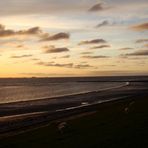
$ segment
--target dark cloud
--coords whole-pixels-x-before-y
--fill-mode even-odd
[[[78,44],[80,45],[84,45],[93,44],[97,44],[106,43],[108,42],[103,39],[95,39],[93,40],[82,41]]]
[[[57,48],[54,46],[45,46],[44,49],[45,49],[44,53],[58,53],[71,51],[69,49],[65,47]]]
[[[106,9],[103,3],[99,3],[94,5],[88,10],[91,12],[101,11],[105,9]]]
[[[16,48],[23,48],[25,46],[21,44],[19,45],[17,45]]]
[[[93,49],[97,49],[106,48],[110,48],[112,46],[108,45],[99,45],[101,46],[97,46],[90,48]]]
[[[83,69],[92,68],[95,67],[88,64],[82,64],[74,65],[73,63],[69,63],[63,64],[52,62],[39,62],[35,64],[44,66],[55,67],[59,67],[70,68]]]
[[[32,35],[41,34],[42,32],[42,30],[38,27],[35,27],[31,28],[27,30],[22,30],[15,33],[27,35]]]
[[[81,54],[85,55],[89,54],[93,54],[93,52],[82,52]]]
[[[122,55],[120,56],[148,56],[148,50],[140,50],[135,52]]]
[[[39,38],[40,41],[53,41],[65,39],[69,39],[70,38],[70,34],[62,32],[54,34],[55,35],[50,35],[49,33],[43,32],[43,30],[39,27],[34,27],[24,30],[20,30],[16,31],[11,29],[6,29],[4,25],[0,24],[0,38],[7,37],[22,35],[33,35]]]
[[[148,42],[148,39],[139,39],[135,41],[137,42],[135,43],[143,43]]]
[[[82,58],[93,59],[108,58],[110,58],[108,56],[104,56],[100,55],[101,56],[82,56]]]
[[[35,64],[46,66],[53,67],[62,67],[69,68],[73,68],[73,63],[59,64],[60,63],[48,62],[39,62]]]
[[[42,38],[41,41],[52,41],[56,40],[69,39],[70,38],[70,34],[62,32],[52,35],[47,34],[49,33],[43,35],[41,38]]]
[[[5,26],[1,24],[0,25],[0,30],[4,30],[5,28]]]
[[[125,48],[121,48],[118,50],[132,50],[134,48],[127,47]]]
[[[1,25],[0,30],[0,37],[5,37],[15,35],[18,33],[14,31],[9,29],[5,29],[5,27]]]
[[[131,26],[130,28],[136,31],[147,31],[148,29],[148,23],[141,23],[143,24],[139,24]]]
[[[11,58],[23,58],[30,57],[34,56],[30,54],[28,55],[24,55],[14,56],[9,57]]]
[[[77,64],[79,65],[75,65],[74,68],[80,69],[93,68],[94,68],[94,66],[87,64]]]
[[[138,60],[140,62],[142,59],[143,61],[143,56],[137,56],[139,57],[135,56],[127,56],[126,58],[129,60]]]
[[[28,30],[23,30],[15,31],[11,29],[6,29],[4,25],[0,25],[0,37],[2,38],[3,37],[7,37],[17,35],[35,35],[43,33],[42,32],[42,30],[38,27],[29,28]]]
[[[44,62],[40,61],[35,64],[40,65],[44,65],[44,66],[55,63],[54,61],[48,62]]]
[[[100,28],[101,27],[110,25],[109,21],[106,20],[102,22],[97,25],[96,28]]]

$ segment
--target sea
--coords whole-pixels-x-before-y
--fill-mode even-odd
[[[16,102],[33,100],[49,98],[54,98],[54,97],[70,95],[77,94],[86,93],[96,91],[104,90],[116,87],[123,85],[128,82],[133,81],[147,81],[148,77],[122,77],[118,76],[120,77],[78,77],[58,78],[34,78],[36,77],[30,78],[1,78],[0,81],[0,104],[12,102]]]

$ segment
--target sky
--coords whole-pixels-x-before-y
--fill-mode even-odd
[[[83,76],[99,76],[134,75],[148,75],[148,0],[76,0],[6,0],[4,1],[0,1],[0,77],[60,77]]]

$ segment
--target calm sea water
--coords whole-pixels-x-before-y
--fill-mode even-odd
[[[76,94],[94,91],[100,90],[117,86],[123,84],[123,82],[117,82],[119,81],[112,82],[113,78],[41,78],[24,79],[26,78],[22,79],[0,79],[0,103],[3,103],[21,101],[32,100],[41,99],[67,95]]]

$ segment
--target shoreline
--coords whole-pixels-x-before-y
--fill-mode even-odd
[[[115,98],[122,97],[122,95],[131,95],[137,93],[144,93],[141,91],[145,91],[145,89],[141,90],[137,90],[137,92],[131,92],[130,89],[132,90],[132,86],[130,82],[130,85],[128,84],[121,85],[117,87],[112,87],[114,88],[102,90],[85,93],[77,94],[73,95],[69,95],[58,97],[41,99],[25,101],[23,101],[8,103],[0,104],[0,117],[6,116],[7,115],[11,115],[20,113],[20,114],[33,112],[37,110],[42,111],[46,111],[46,110],[50,111],[54,110],[62,109],[70,107],[78,106],[82,105],[82,103],[86,102],[89,104],[100,101],[111,100]],[[62,108],[59,108],[59,104],[60,106]]]
[[[137,101],[141,98],[143,98],[148,97],[148,90],[147,83],[141,84],[136,86],[135,84],[131,84],[124,87],[120,88],[114,90],[114,89],[102,92],[96,92],[80,95],[76,95],[72,97],[70,96],[65,97],[62,99],[58,99],[52,100],[48,99],[43,101],[42,103],[37,101],[29,102],[29,104],[23,103],[12,104],[0,106],[0,137],[5,137],[5,135],[16,135],[21,133],[21,131],[27,131],[29,127],[29,131],[34,129],[34,126],[37,130],[39,128],[55,121],[62,120],[66,120],[67,118],[76,116],[81,114],[86,113],[97,111],[97,112],[108,106],[109,107],[113,106],[116,104],[126,104],[133,101],[137,100]],[[88,102],[85,104],[81,104],[85,102]],[[14,116],[15,118],[12,117]]]
[[[82,106],[79,108],[74,108],[67,110],[64,109],[60,111],[61,110],[54,112],[39,112],[36,114],[33,113],[28,116],[25,116],[24,119],[22,115],[18,116],[18,118],[14,118],[10,116],[10,121],[8,118],[8,122],[7,119],[5,124],[5,120],[3,124],[2,123],[1,125],[1,129],[4,129],[2,130],[0,130],[0,139],[1,139],[13,136],[32,131],[48,126],[52,123],[64,121],[68,120],[70,118],[74,118],[82,114],[85,114],[86,117],[89,113],[93,112],[97,112],[101,109],[105,107],[123,103],[124,104],[129,104],[132,102],[139,100],[139,98],[143,98],[148,97],[148,93],[145,93],[138,96],[137,95],[121,97],[121,99],[108,100],[101,103],[98,103],[90,105],[86,105]],[[13,122],[13,126],[11,126],[10,122]],[[6,122],[7,123],[9,124],[7,126]],[[2,127],[2,125],[3,125],[5,126]],[[17,127],[15,125],[16,123]],[[4,128],[5,127],[7,128]]]
[[[11,105],[16,104],[19,103],[17,104],[21,103],[38,102],[40,101],[41,102],[47,100],[57,99],[61,99],[67,97],[72,97],[82,95],[93,93],[97,93],[100,92],[114,89],[118,89],[118,88],[127,86],[130,85],[126,83],[128,82],[122,82],[124,83],[116,86],[114,86],[110,87],[97,90],[92,91],[88,91],[77,93],[68,94],[56,96],[47,98],[48,97],[44,98],[41,98],[29,100],[18,101],[10,102],[2,102],[0,103],[0,107],[4,105],[10,105],[13,104]]]
[[[141,103],[145,105],[146,107],[146,102],[148,102],[148,93],[147,93],[140,96],[135,96],[124,99],[111,101],[112,102],[107,102],[79,110],[80,111],[77,110],[69,114],[57,115],[54,116],[55,119],[50,120],[50,119],[40,123],[34,125],[28,126],[22,128],[18,128],[17,132],[13,130],[6,133],[2,136],[0,136],[0,144],[2,144],[2,148],[7,147],[7,145],[11,145],[12,143],[15,147],[16,146],[20,143],[20,144],[24,143],[25,144],[21,146],[23,147],[30,147],[30,144],[29,139],[34,139],[32,144],[36,146],[32,146],[34,147],[39,147],[43,145],[43,147],[46,140],[45,137],[49,141],[48,143],[49,145],[53,145],[53,147],[58,147],[58,146],[55,145],[59,143],[59,147],[62,145],[61,141],[65,141],[70,140],[70,145],[75,148],[76,146],[72,146],[72,144],[74,144],[72,139],[77,139],[77,133],[75,136],[75,132],[73,132],[68,130],[69,134],[72,132],[74,136],[67,138],[65,136],[67,135],[67,131],[63,131],[63,133],[59,133],[57,127],[60,123],[66,122],[70,128],[74,128],[76,131],[76,126],[81,138],[79,139],[83,139],[83,137],[87,135],[83,134],[83,133],[87,132],[87,128],[90,135],[95,133],[95,131],[104,132],[103,128],[111,128],[113,133],[118,129],[118,126],[120,125],[120,131],[123,127],[123,133],[125,130],[123,125],[130,125],[134,126],[135,130],[134,129],[135,133],[137,130],[137,126],[142,126],[140,121],[143,121],[147,126],[147,122],[145,114],[147,115],[148,112],[142,111],[145,107],[140,105],[142,104]],[[110,122],[115,122],[116,126],[115,127],[111,124],[114,127],[110,127]],[[102,135],[102,133],[100,139],[104,139],[107,135]],[[64,136],[64,138],[60,141],[56,138],[60,137]],[[86,145],[78,140],[80,142],[77,146],[81,144],[87,147],[87,143]],[[121,121],[122,122],[118,124],[118,117]],[[92,142],[86,141],[90,144],[94,144],[94,142]],[[97,123],[99,126],[95,127],[93,126]],[[122,135],[120,135],[115,138],[118,139],[118,137],[122,137]],[[48,119],[46,115],[45,114],[44,118]],[[90,141],[94,141],[94,139],[89,139]],[[125,119],[124,123],[123,123],[122,119]],[[53,140],[50,136],[54,136]],[[124,110],[128,107],[129,110]],[[135,124],[129,122],[133,121]],[[62,146],[68,148],[68,144],[67,146]],[[106,122],[103,125],[102,122]],[[96,141],[97,144],[100,141]],[[131,136],[130,138],[129,143],[131,140]],[[140,117],[143,115],[145,117]],[[43,119],[41,115],[40,118]],[[40,137],[38,142],[38,137]],[[138,108],[141,110],[137,110]],[[88,127],[92,125],[92,127]],[[143,127],[139,127],[140,129]],[[135,107],[136,110],[134,110]],[[145,113],[144,115],[142,114]],[[85,122],[88,121],[90,122]],[[84,127],[84,132],[83,130]],[[82,129],[82,133],[81,132]]]

